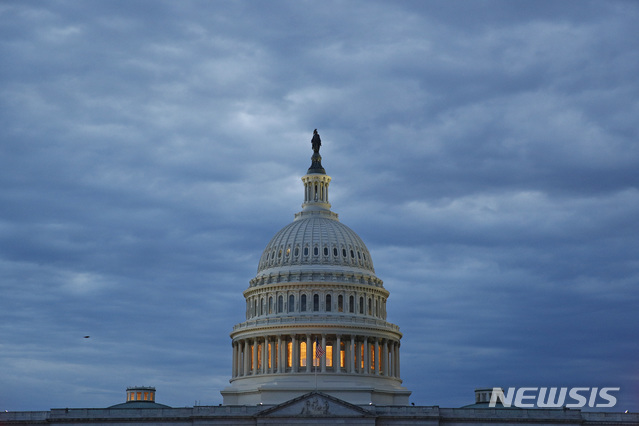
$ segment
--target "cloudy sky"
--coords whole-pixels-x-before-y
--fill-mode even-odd
[[[158,402],[173,406],[218,405],[231,373],[230,331],[245,315],[243,294],[269,239],[301,209],[302,177],[310,163],[312,130],[321,133],[323,164],[330,175],[332,209],[368,243],[378,275],[390,292],[388,319],[402,329],[402,375],[416,405],[462,406],[474,402],[473,389],[488,386],[619,386],[617,410],[639,411],[639,3],[631,1],[321,1],[0,1],[0,410],[46,410],[56,407],[103,407],[123,402],[127,385],[156,386]]]

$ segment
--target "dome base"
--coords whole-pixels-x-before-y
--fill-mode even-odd
[[[368,376],[345,374],[297,374],[293,375],[283,374],[278,376],[250,377],[233,381],[230,386],[221,391],[223,398],[223,405],[256,405],[261,404],[268,405],[279,404],[313,391],[319,391],[355,405],[409,405],[409,397],[412,392],[401,386],[401,380],[381,377],[372,375]]]

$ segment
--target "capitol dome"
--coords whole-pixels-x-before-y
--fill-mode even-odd
[[[337,214],[331,211],[328,194],[330,179],[321,164],[319,135],[315,131],[312,142],[314,153],[311,158],[311,166],[302,178],[304,185],[304,200],[301,211],[295,215],[293,222],[278,231],[266,246],[259,260],[256,274],[243,294],[246,302],[246,320],[235,325],[231,334],[233,352],[231,385],[222,391],[225,405],[277,404],[315,390],[357,404],[407,405],[410,392],[401,386],[400,369],[400,346],[401,334],[398,326],[387,321],[386,303],[390,294],[376,275],[370,253],[363,241],[353,230],[339,221]]]
[[[349,227],[339,222],[335,215],[320,214],[298,215],[294,221],[279,231],[267,245],[259,261],[256,282],[262,282],[264,277],[282,272],[324,270],[358,273],[373,277],[375,272],[370,254],[362,239]]]

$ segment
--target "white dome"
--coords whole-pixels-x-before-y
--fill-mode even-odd
[[[369,252],[361,238],[349,227],[339,222],[334,214],[318,213],[312,214],[298,215],[295,221],[281,229],[271,240],[266,247],[260,259],[257,274],[258,276],[276,272],[288,271],[321,270],[351,271],[355,273],[374,274],[373,263]]]

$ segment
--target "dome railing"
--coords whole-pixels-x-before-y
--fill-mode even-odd
[[[323,324],[321,325],[332,324],[346,326],[353,326],[362,325],[382,327],[394,331],[399,332],[399,326],[393,324],[381,319],[359,317],[344,315],[297,315],[295,316],[278,317],[270,318],[254,319],[248,320],[238,324],[233,327],[233,332],[249,329],[254,327],[299,324]]]

